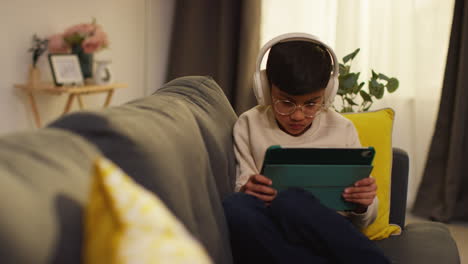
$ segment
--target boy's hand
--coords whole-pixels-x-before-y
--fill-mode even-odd
[[[345,189],[343,193],[343,198],[348,202],[358,203],[358,208],[354,211],[357,213],[362,213],[366,212],[368,206],[371,205],[376,195],[377,186],[374,178],[368,177],[354,183],[354,185]]]
[[[272,181],[268,178],[262,175],[258,174],[254,175],[252,175],[247,182],[247,183],[239,190],[247,194],[249,194],[255,196],[263,201],[267,203],[269,203],[276,197],[277,191],[274,189],[270,187],[272,183]]]

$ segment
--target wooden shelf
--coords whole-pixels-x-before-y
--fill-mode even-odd
[[[73,86],[55,86],[52,84],[45,83],[41,83],[36,86],[25,84],[16,84],[15,87],[21,89],[25,90],[29,92],[36,92],[55,93],[59,94],[66,93],[93,93],[105,91],[118,88],[126,88],[128,85],[120,83],[101,85],[95,85]]]
[[[34,94],[39,93],[54,95],[68,94],[68,99],[62,114],[63,115],[69,112],[76,96],[78,101],[80,109],[84,109],[85,107],[84,103],[81,96],[84,95],[98,93],[102,93],[107,92],[107,94],[103,107],[107,107],[110,103],[115,89],[120,88],[126,88],[128,85],[121,83],[116,83],[101,85],[94,85],[72,86],[56,86],[52,84],[48,83],[39,83],[34,85],[28,84],[15,84],[14,87],[22,90],[28,94],[29,101],[34,115],[37,127],[41,127],[41,120]]]

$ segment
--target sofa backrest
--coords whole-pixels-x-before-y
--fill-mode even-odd
[[[79,135],[94,145],[109,159],[115,163],[137,182],[156,194],[182,222],[194,236],[202,242],[215,263],[232,263],[232,258],[229,244],[227,227],[221,203],[221,199],[233,191],[235,179],[235,161],[232,145],[232,129],[237,117],[220,87],[210,77],[184,77],[169,82],[152,95],[123,105],[96,112],[80,112],[69,115],[52,123],[50,127],[63,129]]]

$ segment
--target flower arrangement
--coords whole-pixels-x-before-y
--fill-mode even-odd
[[[101,26],[97,24],[95,19],[90,23],[83,23],[72,26],[66,29],[63,33],[52,35],[48,40],[49,42],[48,47],[49,53],[72,53],[77,55],[79,60],[83,76],[86,80],[92,78],[93,72],[93,54],[103,49],[108,47],[109,43],[107,35],[103,30]]]
[[[49,42],[48,49],[50,53],[68,53],[72,50],[80,48],[87,54],[94,53],[108,47],[109,44],[107,34],[103,30],[101,26],[97,24],[95,19],[90,23],[84,23],[75,25],[68,28],[62,33],[53,35],[48,39]]]

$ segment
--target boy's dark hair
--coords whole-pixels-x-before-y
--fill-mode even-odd
[[[331,76],[332,67],[331,62],[331,58],[325,47],[321,45],[305,41],[289,41],[275,44],[270,50],[267,62],[266,71],[270,85],[274,84],[282,91],[292,95],[301,95],[325,89]]]

